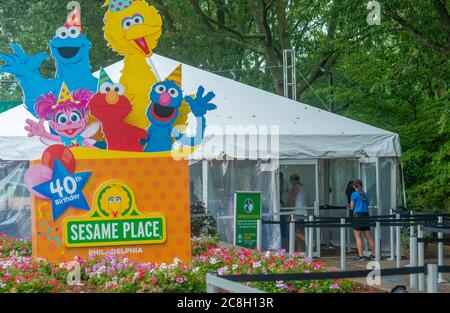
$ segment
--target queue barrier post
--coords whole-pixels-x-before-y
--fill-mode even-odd
[[[395,234],[394,227],[392,226],[389,227],[390,235],[390,259],[392,262],[395,258],[395,246],[394,248],[395,240]],[[394,214],[394,210],[392,209],[390,209],[390,215],[392,216]],[[391,217],[391,221],[393,221],[395,220]]]
[[[418,232],[417,230],[418,237],[418,266],[424,266],[424,244],[422,240],[424,236],[423,233],[422,225],[418,225]],[[418,277],[418,290],[423,292],[425,288],[424,283],[425,285],[424,278],[424,274],[419,272]]]
[[[396,267],[399,268],[401,267],[401,226],[396,226]],[[400,214],[396,214],[396,218],[397,222],[400,222],[401,218]]]
[[[351,230],[348,226],[346,229],[346,234],[347,252],[350,253],[351,251]],[[350,216],[350,210],[351,209],[347,208],[347,217],[349,220]]]
[[[309,225],[308,231],[309,235],[308,236],[308,251],[307,255],[309,259],[312,259],[313,257],[313,246],[314,232],[314,228],[310,226]],[[313,222],[314,221],[314,217],[315,216],[311,215],[309,217],[309,222]]]
[[[415,236],[415,228],[413,224],[411,222],[410,231],[410,236]],[[411,221],[412,221],[414,213],[413,211],[410,211],[410,217]]]
[[[375,259],[378,264],[381,264],[381,224],[378,220],[376,223],[375,232]]]
[[[215,214],[216,224],[216,230],[217,234],[220,234],[219,229],[220,225],[219,220],[219,213],[217,213]]]
[[[346,263],[345,265],[346,249],[346,230],[345,226],[346,220],[345,218],[341,218],[340,224],[341,222],[340,235],[340,267],[342,271],[345,271]]]
[[[316,244],[316,255],[319,259],[321,255],[321,229],[320,227],[316,227],[315,230],[316,236],[315,234]],[[315,210],[314,211],[320,221],[320,216],[319,203],[320,202],[316,201],[314,203]]]
[[[444,236],[443,232],[438,232],[438,240],[439,238],[438,247],[438,266],[443,266],[444,264],[444,245],[443,240]],[[445,280],[442,273],[439,273],[438,276],[438,282],[441,283],[447,282],[446,278]],[[444,220],[443,216],[439,216],[438,219],[438,224],[441,225],[443,224]]]
[[[289,227],[289,254],[292,255],[295,251],[295,223],[294,214],[291,214],[291,217]]]
[[[304,237],[305,253],[308,253],[309,237],[309,227],[308,229],[305,225],[304,227]],[[309,219],[308,216],[307,210],[305,210],[304,215],[304,222],[308,222]]]
[[[263,220],[259,219],[257,221],[257,250],[260,251],[261,251],[262,247],[262,221]]]
[[[438,278],[438,265],[436,264],[427,264],[427,293],[437,293],[438,291],[438,284],[437,286]]]
[[[410,237],[410,267],[417,267],[417,238],[415,235]],[[418,277],[417,274],[413,273],[414,274],[410,274],[410,289],[417,289],[417,281]]]

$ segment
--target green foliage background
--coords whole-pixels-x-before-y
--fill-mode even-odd
[[[296,49],[300,101],[322,108],[329,103],[330,98],[327,75],[317,71],[318,66],[332,71],[334,79],[331,97],[335,113],[398,133],[401,137],[408,201],[412,208],[418,210],[448,210],[450,205],[450,150],[449,131],[450,31],[449,0],[425,0],[381,1],[381,25],[369,26],[365,20],[368,13],[367,1],[273,0],[152,0],[164,18],[164,31],[156,52],[163,55],[272,92],[277,92],[281,67],[281,51],[288,46]],[[58,27],[62,25],[68,12],[66,8],[67,0],[1,0],[0,5],[0,52],[9,52],[9,42],[18,42],[30,53],[48,51],[46,44]],[[104,9],[102,0],[79,0],[82,8],[82,21],[89,38],[93,42],[92,57],[93,70],[120,60],[118,56],[108,49],[102,31]],[[17,85],[10,83],[14,77],[3,76],[0,85],[0,100],[20,100],[21,92]],[[55,69],[50,59],[41,70],[47,75],[52,75]],[[306,87],[303,78],[307,79],[314,89]],[[283,11],[286,24],[284,29],[282,15]]]

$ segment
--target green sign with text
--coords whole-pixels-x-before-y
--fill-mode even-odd
[[[65,226],[66,232],[66,245],[69,247],[80,247],[106,245],[152,244],[165,242],[165,219],[159,216],[146,218],[145,217],[108,220],[77,220],[67,221]]]
[[[261,217],[261,192],[236,192],[234,202],[234,214],[235,228],[234,241],[235,245],[247,248],[255,249],[257,246],[257,222]]]

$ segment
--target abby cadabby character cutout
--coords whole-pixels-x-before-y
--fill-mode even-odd
[[[49,145],[58,144],[62,144],[69,148],[78,147],[86,147],[93,148],[96,140],[89,138],[96,134],[100,127],[100,123],[96,122],[92,123],[87,127],[88,118],[88,104],[93,95],[93,93],[85,89],[79,89],[72,93],[68,89],[67,85],[63,83],[57,99],[52,92],[37,99],[36,106],[36,113],[41,120],[37,122],[28,119],[25,129],[29,132],[28,137],[38,136],[43,143]],[[48,121],[55,134],[46,131],[44,125],[44,121]]]

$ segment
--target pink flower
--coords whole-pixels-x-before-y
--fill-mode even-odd
[[[154,275],[151,279],[152,284],[155,285],[158,283],[158,280]]]
[[[133,281],[134,282],[141,280],[145,275],[145,273],[141,271],[137,271],[139,272],[136,272],[134,276]]]
[[[341,287],[337,284],[333,284],[328,287],[331,289],[338,289]]]
[[[11,277],[10,274],[6,273],[3,278],[4,283],[5,282],[9,281]]]
[[[84,259],[78,256],[75,256],[74,259],[75,262],[79,264],[80,264],[80,265],[85,263]]]

